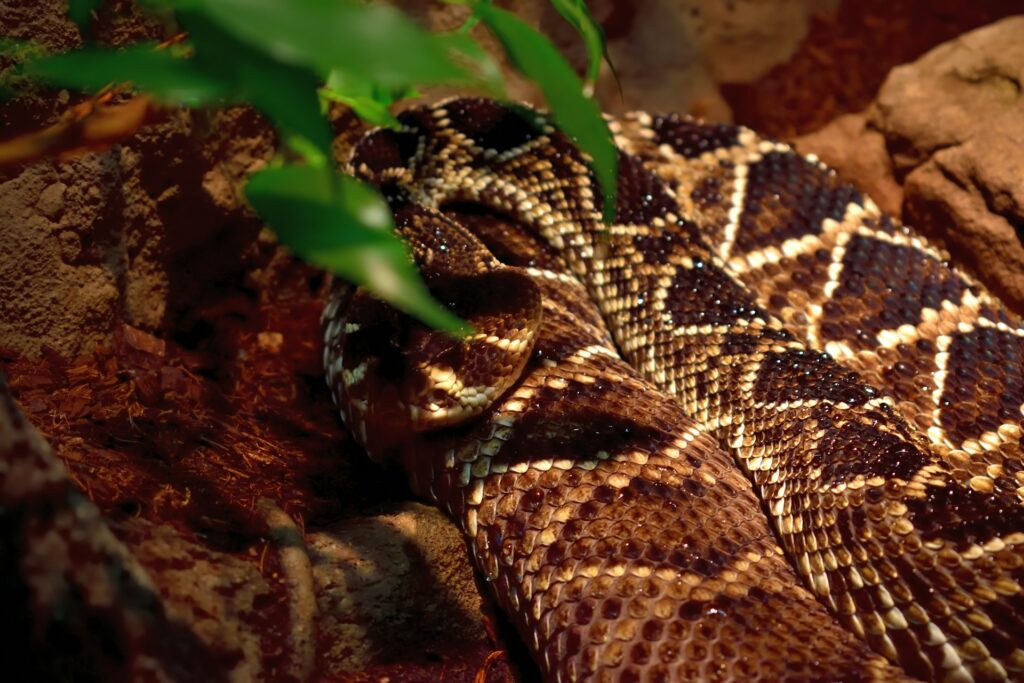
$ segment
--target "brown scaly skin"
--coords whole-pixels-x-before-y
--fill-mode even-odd
[[[909,228],[882,214],[876,205],[813,158],[796,155],[788,146],[760,139],[752,131],[732,126],[711,126],[685,118],[634,113],[613,124],[619,146],[639,157],[674,190],[683,214],[695,220],[720,257],[764,307],[811,348],[827,351],[843,366],[857,371],[866,382],[884,391],[891,403],[941,450],[958,480],[984,493],[997,488],[1024,500],[1024,452],[1021,445],[1024,399],[1024,323],[975,280],[948,264],[949,256]]]
[[[339,284],[326,309],[325,359],[330,385],[346,422],[376,460],[400,462],[416,492],[446,510],[466,535],[475,563],[518,628],[547,681],[820,680],[894,680],[903,676],[839,626],[798,580],[774,538],[748,480],[725,452],[666,396],[655,390],[618,357],[598,312],[577,280],[560,274],[565,266],[520,232],[477,217],[468,217],[496,253],[524,268],[504,266],[458,223],[393,197],[399,232],[409,241],[433,293],[472,323],[476,331],[464,343],[425,329],[363,293]],[[505,367],[514,380],[503,394],[461,413],[431,398],[458,395],[451,387],[477,385],[481,368]],[[403,410],[421,418],[417,424],[399,414]]]
[[[579,278],[598,305],[623,357],[653,384],[675,395],[687,412],[729,449],[752,480],[788,556],[811,589],[847,627],[914,676],[934,681],[1003,680],[1024,677],[1024,595],[1024,512],[1009,495],[985,493],[960,482],[948,461],[894,411],[883,395],[827,355],[808,348],[765,309],[705,243],[697,225],[681,217],[675,196],[633,156],[620,155],[620,199],[614,226],[602,226],[592,178],[578,152],[539,115],[525,117],[517,110],[482,100],[463,100],[403,113],[404,131],[377,131],[360,144],[353,164],[359,173],[376,182],[401,185],[419,205],[436,208],[455,202],[473,202],[510,217],[560,251],[569,267],[562,274]]]

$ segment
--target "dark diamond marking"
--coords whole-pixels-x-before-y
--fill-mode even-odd
[[[842,220],[848,203],[863,203],[862,195],[852,186],[841,182],[835,174],[791,152],[773,152],[748,167],[746,196],[733,253],[742,254],[773,245],[779,245],[789,239],[820,233],[823,220],[827,218]]]
[[[824,308],[826,324],[822,325],[822,339],[846,339],[851,337],[873,348],[878,332],[905,324],[918,325],[923,308],[938,309],[944,300],[959,302],[966,287],[961,278],[938,261],[915,248],[883,242],[857,234],[849,242],[843,257],[840,283],[832,296],[832,304]]]
[[[956,443],[969,438],[974,438],[987,431],[994,431],[1003,423],[1019,424],[1021,420],[1020,406],[1024,403],[1024,340],[1011,333],[991,328],[978,327],[966,334],[956,335],[948,350],[947,373],[943,388],[941,424]]]
[[[876,425],[855,421],[848,421],[837,427],[828,428],[817,448],[811,464],[812,468],[821,468],[821,483],[831,486],[851,481],[860,474],[867,479],[878,476],[888,479],[898,478],[908,482],[929,460],[926,455],[899,436],[880,431]],[[825,408],[818,415],[819,425],[827,427],[836,416],[831,409]]]
[[[501,153],[521,146],[543,134],[534,121],[529,118],[527,112],[515,107],[480,98],[464,98],[452,102],[446,105],[447,117],[450,121],[450,128],[467,136],[483,148]]]
[[[656,141],[660,144],[667,144],[685,158],[695,158],[706,152],[738,145],[739,127],[727,124],[706,124],[673,114],[668,116],[654,116],[651,126],[656,136]]]
[[[847,370],[838,365],[829,355],[814,350],[790,350],[766,356],[759,370],[753,391],[754,396],[769,403],[778,403],[795,400],[818,399],[855,406],[866,402],[878,395],[874,389],[862,383],[856,373]]]
[[[718,269],[697,261],[693,268],[681,268],[677,271],[675,280],[669,288],[665,302],[665,315],[670,314],[677,325],[717,325],[730,324],[740,319],[767,318],[767,314],[751,302],[748,293]]]
[[[645,169],[640,159],[620,152],[619,159],[618,192],[615,221],[620,224],[649,225],[655,218],[662,218],[676,209],[676,203],[667,190],[664,183],[653,174]]]

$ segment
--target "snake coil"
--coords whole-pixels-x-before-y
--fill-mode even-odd
[[[415,491],[446,510],[466,534],[475,562],[524,637],[547,681],[874,680],[998,681],[1024,678],[1024,508],[1020,440],[1024,386],[1024,325],[977,282],[949,266],[946,255],[886,215],[821,164],[741,128],[638,113],[610,123],[621,150],[615,223],[602,225],[599,195],[585,158],[538,113],[481,99],[458,99],[403,113],[401,131],[373,131],[356,147],[351,170],[382,188],[433,294],[474,325],[476,333],[461,341],[425,329],[364,293],[338,283],[325,312],[325,369],[343,417],[374,459],[401,464]]]

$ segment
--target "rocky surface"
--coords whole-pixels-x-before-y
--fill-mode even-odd
[[[1024,309],[1024,134],[1024,16],[1006,19],[936,48],[915,63],[893,70],[880,92],[872,112],[872,121],[885,137],[897,176],[905,179],[904,219],[945,244],[949,250],[1017,310]]]
[[[619,83],[606,68],[595,91],[605,111],[620,113],[631,110],[687,112],[713,120],[730,121],[733,113],[719,91],[719,83],[744,83],[753,81],[792,55],[806,35],[812,13],[831,10],[838,4],[832,0],[773,0],[726,2],[711,0],[599,0],[588,4],[595,17],[605,25],[609,55],[617,70]],[[525,1],[516,5],[538,7],[537,24],[581,67],[586,61],[578,37],[548,4]]]
[[[269,128],[250,111],[238,108],[209,113],[175,112],[162,123],[147,127],[129,140],[104,151],[66,160],[45,160],[31,165],[0,170],[0,323],[0,347],[36,357],[46,347],[68,360],[111,342],[119,321],[148,330],[168,330],[201,289],[247,268],[246,249],[262,227],[244,208],[238,193],[243,177],[272,155],[274,141]],[[5,0],[0,4],[0,35],[31,40],[60,51],[82,43],[76,27],[64,17],[67,3],[56,0],[36,2]],[[75,98],[68,93],[39,91],[0,104],[4,136],[50,126]],[[104,5],[93,31],[95,40],[118,44],[160,37],[161,28],[145,19],[127,2]],[[223,259],[222,253],[238,253],[242,259]]]
[[[819,132],[797,139],[797,148],[817,154],[877,200],[878,204],[945,246],[958,264],[964,265],[1019,312],[1024,309],[1024,114],[1024,16],[1007,18],[937,47],[913,63],[893,69],[867,112],[840,118]]]
[[[462,536],[438,509],[411,502],[400,505],[394,512],[346,519],[306,537],[315,582],[321,633],[318,638],[322,672],[334,676],[370,669],[385,662],[440,661],[453,644],[468,655],[460,664],[471,664],[472,655],[490,648],[484,606],[468,561]]]
[[[604,68],[594,93],[605,111],[617,113],[633,110],[688,112],[715,120],[731,120],[732,112],[718,90],[721,82],[740,83],[752,81],[792,55],[806,35],[812,14],[830,11],[839,3],[835,0],[740,0],[731,3],[718,0],[591,0],[586,5],[605,30],[608,54],[616,68],[618,83],[609,68]],[[547,35],[581,72],[588,60],[580,37],[549,3],[532,0],[505,0],[498,2]],[[391,0],[394,4],[409,12],[435,30],[450,30],[461,25],[467,11],[464,7],[407,0]],[[497,44],[482,26],[472,32],[502,62],[511,97],[542,105],[543,99],[536,87],[509,69]]]
[[[207,116],[178,112],[168,122],[146,129],[125,144],[63,162],[40,161],[0,181],[0,240],[5,246],[0,262],[0,340],[7,349],[37,356],[46,345],[68,360],[110,342],[118,320],[149,330],[167,329],[199,289],[244,267],[244,260],[214,258],[208,244],[220,244],[219,249],[243,255],[261,227],[244,209],[236,194],[243,176],[272,154],[271,139],[265,127],[246,109],[234,109]]]
[[[841,0],[836,11],[818,12],[812,14],[807,38],[791,57],[751,83],[725,83],[720,90],[736,116],[735,121],[774,138],[789,139],[818,130],[842,115],[863,111],[872,103],[889,72],[895,67],[915,61],[931,49],[973,30],[1022,12],[1021,0],[987,0],[983,2],[964,2],[960,0]]]

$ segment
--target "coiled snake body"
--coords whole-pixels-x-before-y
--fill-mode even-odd
[[[1019,501],[1022,325],[977,284],[950,268],[935,250],[814,162],[741,129],[637,114],[611,124],[620,144],[620,188],[614,225],[601,224],[598,194],[584,159],[538,112],[478,99],[462,99],[403,113],[401,131],[376,131],[359,143],[351,167],[383,189],[433,293],[474,325],[476,334],[460,341],[424,329],[364,293],[339,285],[325,311],[325,366],[343,417],[374,458],[401,462],[415,490],[447,510],[467,535],[475,561],[518,626],[547,680],[851,680],[913,678],[954,681],[1024,678],[1024,512]]]

